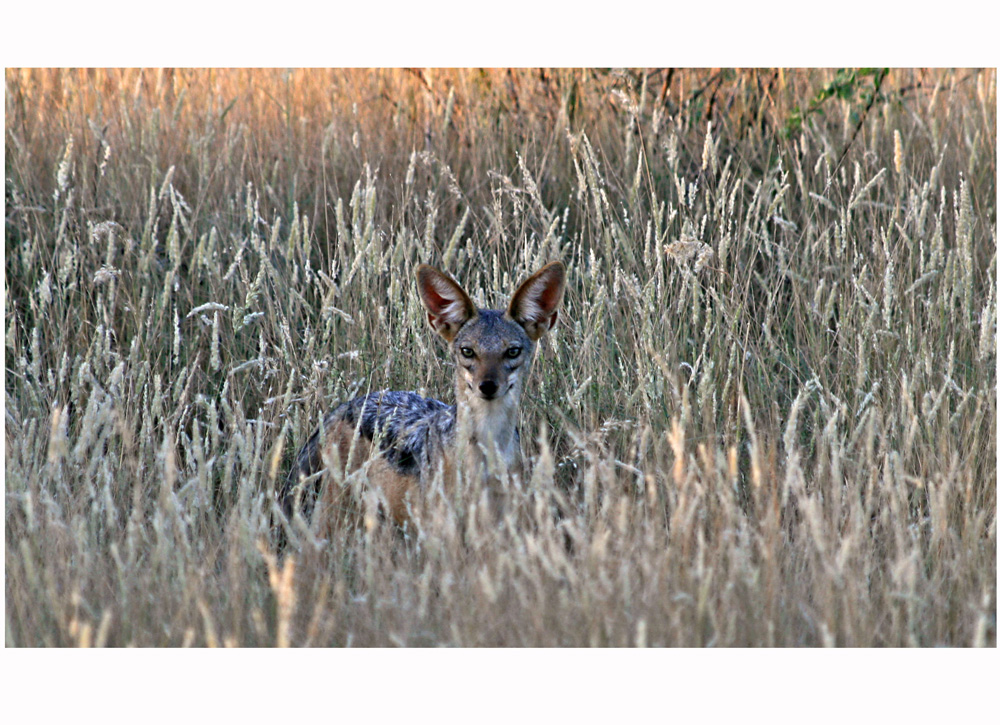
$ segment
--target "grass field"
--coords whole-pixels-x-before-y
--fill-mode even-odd
[[[822,646],[996,646],[997,543],[996,236],[996,70],[854,72],[743,70],[8,71],[5,75],[5,639],[7,646]],[[429,508],[406,541],[386,524],[339,528],[322,519],[291,524],[291,549],[280,557],[271,525],[275,489],[323,413],[352,395],[385,388],[415,390],[451,402],[453,369],[425,321],[412,276],[418,262],[438,265],[459,279],[480,305],[497,307],[528,272],[557,257],[568,266],[568,289],[558,328],[541,348],[523,405],[522,439],[531,463],[526,486],[511,491],[501,526],[487,522],[475,487]]]

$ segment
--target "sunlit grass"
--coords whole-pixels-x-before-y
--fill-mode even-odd
[[[5,78],[6,629],[8,645],[446,645],[473,646],[992,645],[996,641],[996,72],[889,72],[870,106],[863,94],[826,100],[791,131],[787,120],[835,76],[832,72],[764,71],[7,71]],[[411,274],[421,261],[445,267],[481,305],[497,306],[525,274],[558,257],[568,268],[568,291],[559,326],[540,351],[525,400],[521,432],[532,461],[526,487],[510,492],[501,526],[487,519],[477,494],[429,502],[407,542],[387,526],[332,526],[328,517],[293,526],[295,546],[281,558],[272,526],[275,488],[323,413],[353,395],[380,388],[410,389],[451,401],[451,363],[427,326]]]

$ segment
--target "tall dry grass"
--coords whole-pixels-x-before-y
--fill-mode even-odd
[[[652,645],[996,646],[996,73],[989,71],[891,71],[884,78],[817,71],[8,71],[5,75],[6,635],[7,645]],[[533,465],[526,485],[510,492],[502,524],[487,521],[476,489],[430,503],[405,541],[389,527],[331,528],[322,518],[292,527],[294,545],[280,557],[271,525],[275,486],[325,410],[354,394],[390,386],[450,398],[451,364],[426,327],[411,277],[417,262],[441,264],[483,305],[498,305],[525,273],[556,257],[568,264],[569,286],[560,325],[537,360],[521,423]]]

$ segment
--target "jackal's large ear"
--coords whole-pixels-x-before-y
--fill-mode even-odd
[[[422,264],[416,268],[416,275],[421,298],[428,311],[428,320],[433,328],[445,339],[450,342],[454,339],[460,328],[477,314],[477,309],[465,291],[451,278],[435,268]]]
[[[537,341],[549,330],[553,328],[557,320],[559,306],[562,300],[565,286],[565,266],[559,261],[548,264],[521,284],[513,296],[508,309],[507,314],[522,326],[533,341]]]

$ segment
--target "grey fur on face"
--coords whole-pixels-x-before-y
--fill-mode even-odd
[[[502,398],[510,392],[519,397],[520,392],[518,372],[521,368],[529,370],[535,348],[535,344],[518,324],[514,323],[502,312],[495,310],[479,310],[477,315],[460,328],[452,344],[452,351],[458,368],[465,371],[464,380],[461,374],[456,378],[457,392],[460,400],[472,396],[490,400]]]

